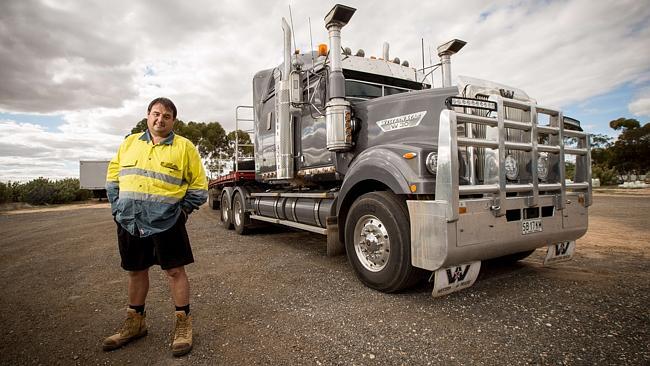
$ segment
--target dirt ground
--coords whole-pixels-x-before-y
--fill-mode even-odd
[[[632,195],[596,195],[590,214],[589,234],[579,240],[575,260],[543,268],[544,249],[523,261],[506,267],[485,263],[474,287],[436,300],[430,297],[432,286],[426,282],[405,293],[387,295],[366,288],[356,278],[344,256],[327,258],[324,236],[269,227],[243,237],[217,226],[217,213],[205,207],[191,217],[188,226],[197,262],[188,267],[192,289],[192,312],[195,318],[195,347],[191,354],[174,360],[169,349],[173,322],[173,310],[164,273],[157,268],[151,270],[151,285],[147,305],[148,336],[109,354],[101,350],[101,340],[115,330],[123,319],[126,302],[126,274],[120,269],[114,226],[107,203],[98,203],[4,212],[0,213],[0,321],[1,327],[0,364],[66,364],[319,365],[540,364],[547,365],[650,364],[650,253],[649,234],[650,195],[641,191]]]

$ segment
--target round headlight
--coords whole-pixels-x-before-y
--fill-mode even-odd
[[[427,157],[425,163],[427,169],[431,174],[436,175],[437,171],[437,154],[436,152],[432,152],[427,155]]]
[[[545,155],[540,155],[537,160],[537,174],[539,179],[543,181],[547,179],[549,170],[549,161],[547,156]]]
[[[510,180],[514,180],[517,179],[518,173],[518,165],[516,160],[510,155],[508,155],[505,159],[505,166],[506,178]]]
[[[491,177],[488,179],[492,180],[496,178],[498,179],[498,173],[499,165],[496,156],[493,154],[488,154],[485,159],[485,168],[487,177]]]

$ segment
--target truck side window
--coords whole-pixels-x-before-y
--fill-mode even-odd
[[[303,93],[303,100],[312,104],[321,111],[325,105],[325,81],[322,77],[320,78],[315,77],[311,80],[308,90],[306,87]]]

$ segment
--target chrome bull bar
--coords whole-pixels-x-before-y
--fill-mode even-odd
[[[496,116],[488,117],[458,112],[453,110],[443,110],[440,115],[438,143],[438,159],[436,179],[436,201],[448,201],[447,210],[448,222],[456,221],[459,214],[458,210],[460,197],[464,195],[491,194],[493,198],[492,212],[497,216],[502,216],[505,212],[503,206],[508,192],[531,192],[526,203],[532,207],[538,205],[540,192],[559,192],[559,197],[556,201],[556,209],[563,210],[566,205],[566,189],[585,192],[584,203],[585,207],[591,205],[592,199],[590,137],[587,133],[564,129],[563,116],[561,111],[527,102],[509,99],[493,94],[489,99],[497,104]],[[487,176],[483,184],[467,185],[459,185],[459,165],[458,146],[474,148],[486,148],[486,155],[493,154],[498,156],[498,177],[490,182]],[[516,150],[530,153],[532,181],[526,184],[509,184],[506,179],[505,164],[506,150]],[[540,151],[558,155],[559,183],[540,183],[537,174],[537,161]],[[457,126],[463,123],[472,123],[494,128],[496,139],[480,138],[458,137]],[[576,183],[566,183],[565,154],[576,155]],[[513,121],[505,118],[505,107],[519,109],[530,114],[530,122]],[[512,142],[506,140],[506,128],[530,132],[530,142]],[[565,137],[575,138],[578,142],[578,148],[566,147],[564,141]],[[549,126],[538,125],[538,118],[541,113],[549,116]],[[549,144],[538,144],[540,134],[549,135]]]
[[[489,97],[497,103],[496,116],[486,117],[463,113],[453,110],[443,110],[440,115],[435,200],[407,200],[410,218],[411,244],[411,263],[416,267],[433,271],[446,267],[522,252],[566,240],[576,240],[587,231],[587,208],[591,203],[591,182],[589,138],[588,134],[564,129],[562,112],[556,110],[514,100],[504,100],[499,96]],[[497,179],[483,184],[459,185],[459,146],[481,147],[498,156],[496,171]],[[525,184],[507,182],[505,174],[505,149],[521,151],[531,156],[532,181]],[[551,206],[555,211],[551,214],[540,218],[545,228],[543,232],[523,233],[520,219],[508,219],[506,213],[511,210]],[[556,173],[560,181],[556,183],[539,182],[537,175],[537,158],[540,151],[556,154],[559,162]],[[458,123],[472,123],[485,125],[494,130],[484,138],[458,137]],[[576,155],[576,183],[565,183],[564,153]],[[529,122],[512,121],[505,117],[505,107],[522,109],[530,114]],[[517,142],[507,141],[506,128],[530,132],[530,142]],[[549,114],[549,126],[538,126],[538,114]],[[579,143],[577,148],[565,146],[564,137],[575,137]],[[538,143],[539,134],[549,135],[548,143]],[[510,192],[524,193],[513,197],[505,194]],[[567,189],[569,197],[577,200],[567,200]]]

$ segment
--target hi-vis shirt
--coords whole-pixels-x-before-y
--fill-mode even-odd
[[[189,212],[196,209],[207,200],[207,178],[199,155],[194,145],[187,139],[172,133],[158,144],[154,145],[149,132],[130,135],[122,143],[116,155],[108,165],[106,189],[114,217],[121,226],[135,236],[146,237],[166,230],[172,227],[178,219],[182,208]]]

